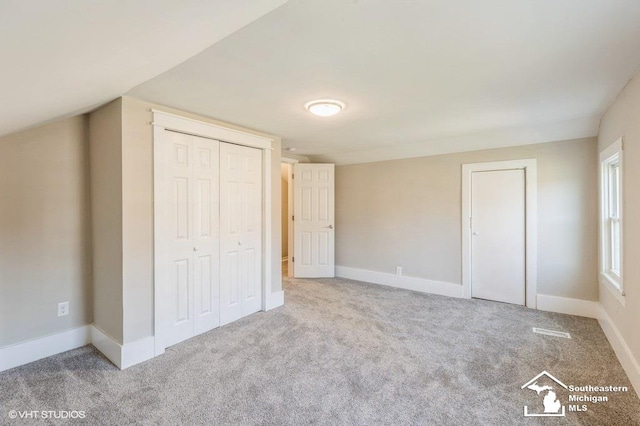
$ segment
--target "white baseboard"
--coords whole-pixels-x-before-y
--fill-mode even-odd
[[[599,302],[553,296],[538,294],[537,297],[537,309],[547,311],[593,318],[598,318],[597,307]]]
[[[92,325],[92,344],[110,360],[115,365],[122,370],[155,357],[155,339],[153,335],[124,345],[119,344],[116,341],[94,325]]]
[[[266,309],[267,311],[278,307],[284,305],[284,291],[282,290],[277,292],[276,292],[267,297],[266,302]]]
[[[91,324],[92,345],[97,349],[111,361],[115,365],[119,368],[121,368],[122,362],[122,346],[96,326]]]
[[[94,325],[86,325],[74,329],[0,348],[0,372],[67,351],[92,344],[120,369],[124,369],[154,357],[154,337],[152,336],[125,345],[121,345]]]
[[[597,309],[599,323],[612,347],[635,390],[640,398],[640,365],[627,345],[619,331],[601,304],[598,304]]]
[[[0,372],[63,352],[81,347],[91,343],[91,335],[90,326],[86,325],[66,331],[0,348]]]
[[[150,336],[122,345],[94,324],[83,326],[70,330],[0,348],[0,372],[67,351],[91,344],[117,367],[122,370],[155,357],[155,336]],[[266,311],[284,305],[284,290],[270,294],[266,301]],[[164,350],[159,350],[157,355],[163,354]]]
[[[458,284],[405,276],[341,266],[335,266],[335,272],[337,277],[350,279],[383,285],[415,291],[435,294],[459,298],[463,298],[463,292],[462,285]]]
[[[130,343],[126,343],[122,348],[122,363],[121,370],[148,360],[155,356],[155,336],[149,336]]]

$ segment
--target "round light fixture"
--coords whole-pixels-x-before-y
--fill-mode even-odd
[[[315,115],[323,117],[327,117],[332,116],[338,113],[345,107],[344,103],[340,101],[327,99],[321,100],[316,100],[309,102],[305,104],[305,108],[310,112]]]

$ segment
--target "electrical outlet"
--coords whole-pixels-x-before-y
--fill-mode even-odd
[[[396,266],[396,275],[402,275],[402,267],[400,266]]]
[[[59,317],[68,315],[69,313],[69,303],[68,301],[66,302],[62,302],[58,304],[58,315]]]

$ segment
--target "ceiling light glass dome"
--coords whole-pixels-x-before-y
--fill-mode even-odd
[[[327,99],[321,100],[316,100],[309,102],[305,104],[305,108],[310,112],[315,115],[323,117],[327,117],[332,116],[338,113],[345,107],[344,103],[340,101]]]

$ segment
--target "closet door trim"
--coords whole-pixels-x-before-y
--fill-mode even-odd
[[[185,133],[193,135],[235,144],[262,149],[272,150],[273,139],[214,124],[156,110],[151,110],[153,114],[153,126]]]

